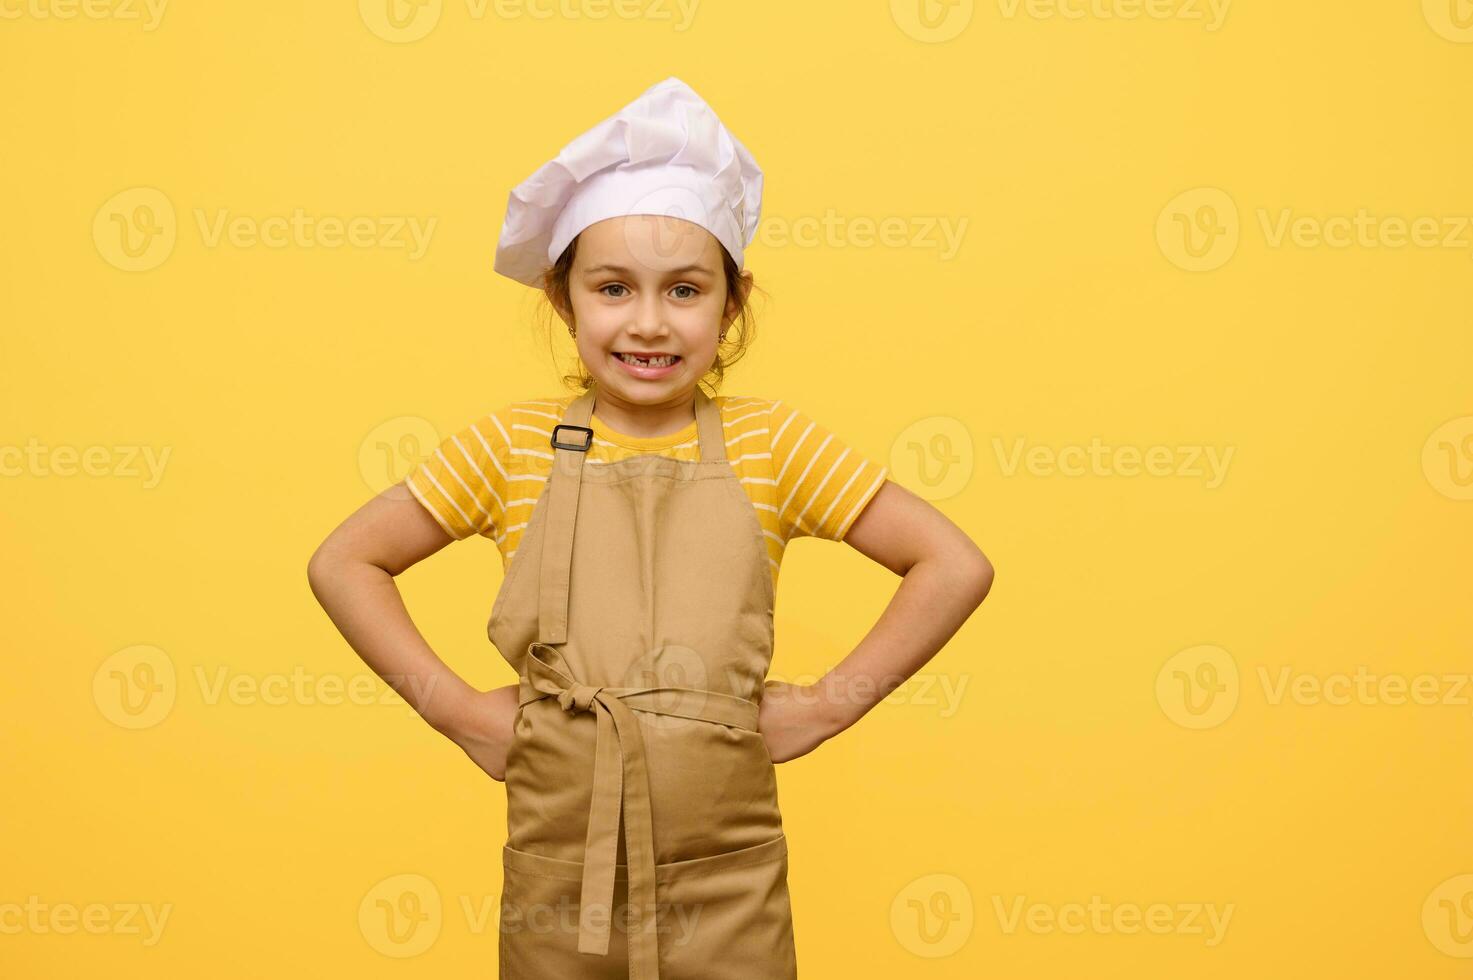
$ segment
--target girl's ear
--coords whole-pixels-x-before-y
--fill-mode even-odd
[[[544,292],[549,304],[563,322],[567,326],[571,329],[574,327],[572,311],[564,306],[560,301],[555,291],[549,288],[544,288]]]
[[[745,271],[739,274],[739,293],[728,295],[723,323],[723,327],[729,325],[737,316],[747,301],[754,284],[754,277],[751,271]]]

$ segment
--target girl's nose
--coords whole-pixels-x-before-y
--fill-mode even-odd
[[[647,294],[640,299],[636,307],[634,321],[630,328],[638,335],[644,337],[656,336],[663,332],[663,317],[658,299]]]

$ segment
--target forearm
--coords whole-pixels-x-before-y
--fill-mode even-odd
[[[992,567],[984,560],[939,554],[917,561],[906,573],[880,618],[853,651],[814,685],[830,736],[856,723],[868,710],[906,682],[945,645],[988,594],[992,580]]]
[[[471,704],[475,691],[435,654],[412,621],[392,575],[373,564],[324,555],[315,558],[309,567],[309,582],[314,595],[355,652],[381,678],[392,687],[432,726],[448,735]]]

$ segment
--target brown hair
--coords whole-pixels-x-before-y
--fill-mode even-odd
[[[753,283],[744,298],[739,300],[739,309],[727,329],[725,339],[718,342],[717,355],[711,367],[702,378],[713,395],[719,387],[727,370],[745,355],[753,340],[755,325],[751,302],[751,292],[759,288]],[[543,275],[543,291],[549,303],[548,332],[550,349],[552,345],[554,317],[559,309],[566,311],[571,319],[570,274],[580,236],[575,236],[552,267]],[[741,297],[744,284],[741,271],[725,248],[721,246],[728,301],[734,296]],[[595,379],[584,370],[580,359],[576,371],[562,376],[563,383],[581,393],[587,391]]]

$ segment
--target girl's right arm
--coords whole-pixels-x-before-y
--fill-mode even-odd
[[[433,652],[410,618],[394,580],[396,575],[455,541],[399,483],[374,497],[335,528],[310,557],[307,576],[312,592],[351,647],[374,672],[392,686],[432,727],[449,737],[494,779],[504,780],[506,759],[518,698],[517,684],[482,692],[470,686]]]

